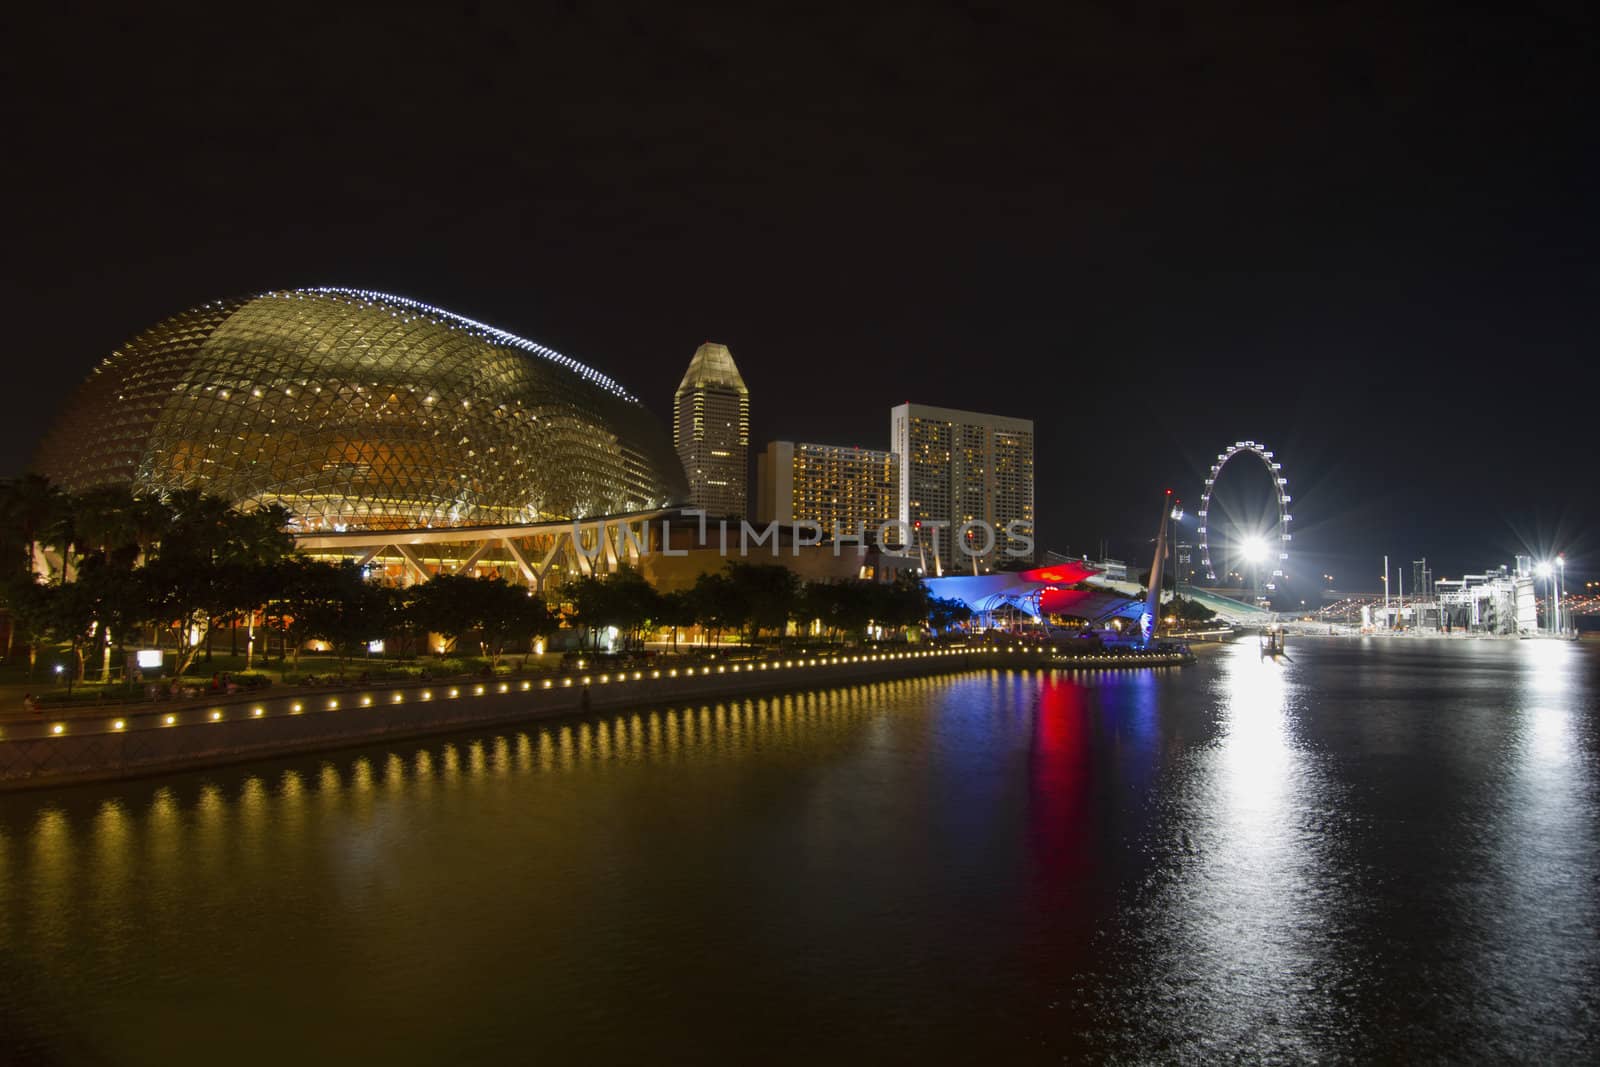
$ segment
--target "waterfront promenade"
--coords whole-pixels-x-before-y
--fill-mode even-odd
[[[979,668],[1047,668],[1095,671],[1182,666],[1187,656],[1151,652],[1062,657],[1046,646],[1017,645],[993,648],[958,647],[775,656],[756,660],[614,670],[576,670],[543,677],[464,678],[404,684],[273,690],[173,704],[110,706],[0,720],[0,791],[131,777],[349,745],[382,738],[403,738],[634,706],[731,697],[778,690],[822,687]]]

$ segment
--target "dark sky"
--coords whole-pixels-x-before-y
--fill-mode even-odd
[[[279,286],[349,285],[413,296],[537,339],[616,376],[663,414],[690,354],[706,338],[730,344],[751,388],[755,442],[781,437],[886,446],[889,406],[907,399],[1034,418],[1038,435],[1038,506],[1044,547],[1143,552],[1166,485],[1193,502],[1214,452],[1241,437],[1275,447],[1295,493],[1297,579],[1331,570],[1345,587],[1375,586],[1381,554],[1432,557],[1441,576],[1501,561],[1520,548],[1564,547],[1580,572],[1600,561],[1595,467],[1597,162],[1595,19],[1580,5],[1523,5],[1516,16],[1477,16],[1413,5],[1194,5],[1144,16],[1107,5],[693,9],[673,4],[573,7],[515,3],[405,10],[208,6],[178,17],[79,9],[10,26],[6,85],[6,314],[11,398],[0,435],[0,475],[20,472],[66,391],[117,343],[167,315],[206,300]]]

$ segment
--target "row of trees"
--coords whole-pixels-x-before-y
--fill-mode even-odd
[[[805,629],[816,621],[830,642],[844,636],[863,637],[872,625],[891,631],[930,623],[939,630],[971,617],[963,603],[932,598],[920,581],[909,575],[891,584],[856,582],[802,582],[793,571],[778,565],[728,561],[722,571],[701,575],[690,589],[658,593],[637,571],[625,566],[612,575],[579,578],[569,589],[573,622],[586,628],[596,644],[602,631],[613,627],[632,644],[646,631],[669,627],[675,648],[680,628],[699,624],[716,643],[731,631],[748,643],[783,635],[792,621]]]
[[[148,628],[169,627],[175,632],[180,671],[191,665],[213,620],[252,612],[271,597],[294,553],[287,509],[273,505],[246,512],[198,491],[180,491],[160,499],[110,487],[68,494],[36,474],[0,483],[0,594],[11,618],[11,644],[27,643],[31,662],[41,642],[52,640],[71,649],[75,677],[81,677],[87,656],[98,651],[108,672],[113,649],[121,649]]]
[[[594,643],[611,626],[635,644],[645,632],[670,627],[675,647],[679,628],[700,625],[717,641],[732,632],[751,642],[817,621],[829,639],[863,635],[872,624],[891,630],[931,623],[940,629],[966,618],[964,604],[933,600],[915,578],[893,583],[804,583],[784,567],[734,561],[682,592],[660,593],[631,567],[606,576],[579,578],[562,590],[570,608],[560,617],[525,589],[500,580],[444,575],[405,589],[368,581],[358,566],[312,561],[295,554],[287,510],[273,505],[245,512],[195,490],[155,498],[108,487],[72,495],[31,474],[0,484],[0,601],[11,617],[11,646],[27,645],[31,670],[41,643],[69,648],[76,680],[97,656],[103,680],[130,645],[152,644],[176,648],[175,673],[187,672],[218,626],[245,631],[247,664],[276,641],[280,660],[295,656],[306,641],[324,640],[348,658],[379,638],[397,642],[396,653],[418,652],[427,634],[440,633],[455,642],[475,634],[479,652],[493,659],[556,629],[562,619],[586,629]]]
[[[73,679],[83,679],[87,663],[99,656],[103,681],[131,643],[176,647],[175,674],[187,672],[218,626],[245,630],[247,666],[276,639],[280,659],[295,656],[306,641],[325,640],[348,658],[374,639],[392,637],[409,644],[434,631],[456,637],[477,633],[481,651],[493,657],[554,628],[556,622],[540,600],[505,582],[447,575],[411,589],[394,589],[367,580],[359,566],[314,561],[295,554],[288,510],[274,505],[243,512],[220,498],[185,490],[157,498],[109,488],[67,494],[37,475],[0,483],[0,602],[11,618],[9,658],[18,644],[27,645],[31,674],[40,644],[53,643],[70,651]]]

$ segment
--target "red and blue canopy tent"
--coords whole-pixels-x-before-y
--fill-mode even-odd
[[[977,616],[990,616],[997,610],[1011,608],[1034,618],[1055,615],[1086,619],[1091,622],[1107,622],[1113,618],[1138,618],[1143,609],[1142,603],[1105,589],[1075,587],[1101,572],[1087,564],[1072,562],[1013,572],[923,579],[932,596],[963,601]]]

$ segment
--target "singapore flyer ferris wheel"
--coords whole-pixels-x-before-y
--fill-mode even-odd
[[[1284,577],[1290,542],[1292,538],[1289,527],[1292,520],[1289,507],[1291,501],[1282,465],[1264,443],[1246,440],[1237,442],[1218,454],[1206,478],[1200,507],[1197,513],[1200,556],[1207,580],[1213,582],[1217,580],[1210,549],[1211,538],[1209,530],[1213,491],[1220,473],[1230,460],[1240,456],[1253,456],[1262,463],[1271,479],[1277,506],[1276,536],[1256,539],[1246,545],[1246,551],[1259,552],[1260,562],[1272,564],[1271,577],[1266,587],[1270,590],[1276,588],[1276,579]]]

